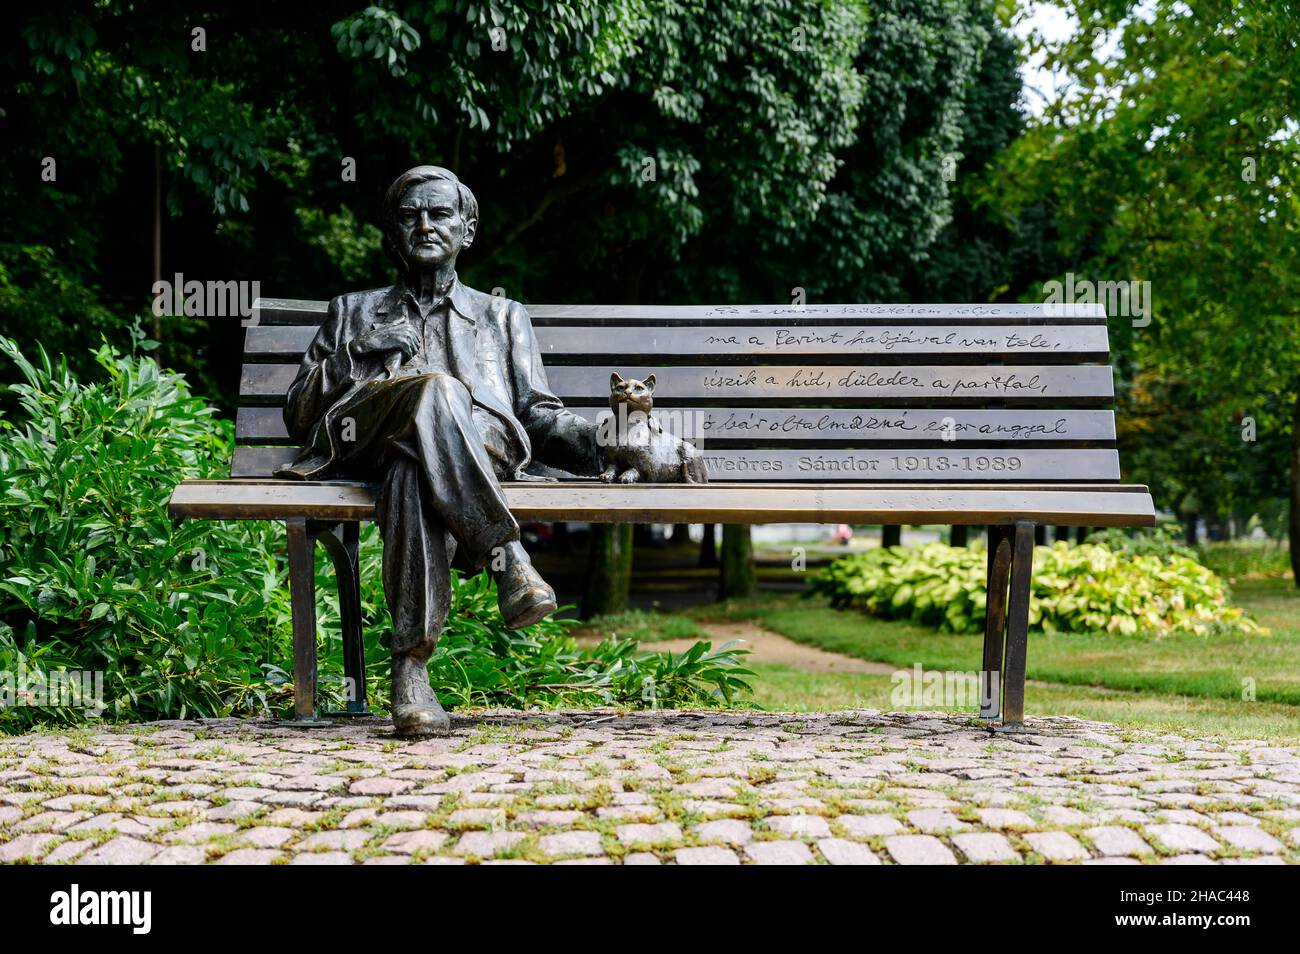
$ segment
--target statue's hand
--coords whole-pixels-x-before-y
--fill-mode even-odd
[[[377,326],[353,339],[347,346],[355,358],[374,352],[386,353],[399,351],[404,361],[412,357],[419,349],[421,344],[420,335],[411,323],[402,321]]]

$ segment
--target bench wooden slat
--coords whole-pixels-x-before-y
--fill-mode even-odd
[[[1012,483],[965,487],[942,485],[742,485],[723,483],[700,485],[609,485],[577,481],[561,483],[508,483],[503,485],[513,513],[521,520],[704,523],[767,523],[771,522],[934,523],[969,525],[1006,524],[1026,515],[1047,524],[1074,526],[1152,526],[1155,519],[1153,502],[1145,487],[1033,486]],[[185,481],[175,489],[168,507],[170,516],[212,519],[286,519],[300,516],[323,520],[361,520],[373,518],[374,492],[360,484],[233,480],[229,481]]]
[[[704,456],[711,481],[871,481],[904,480],[914,482],[928,480],[960,481],[1033,480],[1110,481],[1120,479],[1117,451],[1110,449],[1009,449],[955,451],[932,449],[778,450],[704,449]],[[269,476],[296,457],[296,448],[285,446],[244,446],[235,448],[231,476],[240,478]]]
[[[688,327],[640,326],[623,328],[546,326],[535,331],[544,358],[604,356],[662,355],[711,357],[717,355],[827,357],[862,355],[887,356],[923,355],[968,358],[979,355],[993,361],[1064,362],[1105,359],[1109,351],[1105,325],[1025,327],[997,325],[975,327],[886,325],[888,326],[710,326]],[[316,326],[251,326],[247,331],[244,360],[286,362],[299,361],[315,336]]]
[[[717,440],[737,445],[786,443],[805,444],[810,441],[837,441],[941,444],[948,432],[955,444],[999,442],[1012,446],[1040,442],[1111,442],[1115,440],[1114,412],[1108,410],[850,409],[782,409],[661,408],[656,416],[666,430],[693,438],[702,434],[704,447]],[[244,407],[237,410],[236,441],[254,444],[281,444],[290,442],[280,407]],[[608,408],[575,405],[569,409],[592,422],[609,413]]]
[[[992,365],[912,366],[847,366],[843,365],[785,366],[723,365],[704,367],[665,366],[593,365],[549,367],[548,376],[553,391],[565,402],[607,399],[611,371],[638,379],[656,373],[658,393],[674,402],[713,401],[731,406],[747,400],[790,401],[814,404],[852,401],[905,401],[911,406],[952,401],[986,403],[992,401],[1041,404],[1050,400],[1108,402],[1114,397],[1111,367],[1099,365],[1061,366],[1032,365],[1007,367]],[[297,364],[248,364],[242,368],[240,393],[245,402],[280,403],[297,372]]]
[[[891,323],[930,322],[1064,324],[1105,324],[1105,308],[1099,304],[987,304],[811,304],[800,307],[788,304],[719,305],[574,305],[538,304],[526,306],[532,319],[541,323],[606,321],[614,323],[651,322],[709,322],[730,323],[752,321]],[[318,325],[327,313],[328,301],[261,298],[255,302],[258,325]]]

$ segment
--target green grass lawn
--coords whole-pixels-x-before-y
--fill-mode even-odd
[[[1109,634],[1030,634],[1028,678],[1064,684],[1241,701],[1245,679],[1252,679],[1257,700],[1300,706],[1300,593],[1284,579],[1240,582],[1235,591],[1236,600],[1272,631],[1270,636],[1206,636],[1126,637]],[[927,626],[872,618],[858,611],[839,611],[818,599],[774,598],[724,603],[691,611],[700,619],[751,619],[792,639],[843,654],[909,668],[918,663],[927,668],[966,671],[980,669],[983,637],[940,632]]]
[[[1032,686],[1026,694],[1028,715],[1061,714],[1192,734],[1216,734],[1238,737],[1300,737],[1300,594],[1287,579],[1239,581],[1234,590],[1235,600],[1272,631],[1270,636],[1173,636],[1156,639],[1097,634],[1052,636],[1030,633],[1028,678],[1051,684]],[[953,635],[905,622],[878,620],[856,611],[836,611],[820,600],[778,596],[716,604],[690,611],[697,619],[753,620],[790,638],[839,653],[909,669],[918,663],[926,669],[972,671],[980,669],[982,637]],[[770,709],[891,708],[887,676],[807,673],[785,666],[755,665],[756,702]],[[1243,699],[1247,679],[1254,679],[1255,700]]]
[[[1182,635],[1153,638],[1095,634],[1030,634],[1028,666],[1027,712],[1029,716],[1059,714],[1194,735],[1209,734],[1243,738],[1300,738],[1300,594],[1289,579],[1239,579],[1233,586],[1233,599],[1272,631],[1269,636]],[[977,671],[981,666],[982,636],[950,634],[907,622],[876,619],[858,611],[833,609],[823,600],[780,594],[707,605],[676,613],[637,610],[591,620],[582,630],[592,635],[617,634],[651,644],[661,639],[707,638],[702,622],[750,620],[792,639],[838,653],[909,669],[918,664],[928,670]],[[855,708],[891,709],[889,676],[815,673],[780,665],[755,663],[755,701],[766,709],[799,711]],[[1255,701],[1242,698],[1252,678]]]

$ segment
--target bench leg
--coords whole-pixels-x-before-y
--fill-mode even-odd
[[[1035,540],[1033,523],[1029,521],[1016,521],[1014,533],[1014,551],[1012,557],[1004,674],[1002,729],[1006,731],[1023,731],[1024,696],[1026,673],[1027,639],[1033,552]]]
[[[988,526],[988,545],[985,631],[980,686],[980,719],[997,720],[1001,714],[1001,687],[1007,612],[1008,585],[1012,556],[1013,527],[1005,526]]]
[[[294,662],[294,714],[288,722],[294,725],[307,727],[330,724],[317,719],[316,712],[317,655],[315,605],[314,533],[309,529],[307,520],[303,518],[286,519],[291,597]]]
[[[318,538],[325,547],[333,562],[337,579],[343,645],[344,671],[349,689],[345,712],[330,715],[363,715],[368,713],[358,557],[359,547],[359,522],[342,522],[322,532]]]

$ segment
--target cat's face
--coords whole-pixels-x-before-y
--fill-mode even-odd
[[[616,372],[611,375],[610,407],[617,415],[620,405],[626,405],[628,412],[637,411],[649,415],[653,408],[653,394],[655,386],[655,375],[650,373],[644,381],[633,379],[624,379]]]

